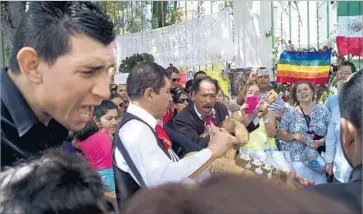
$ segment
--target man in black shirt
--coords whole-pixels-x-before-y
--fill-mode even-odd
[[[29,2],[28,9],[14,35],[12,52],[9,68],[1,70],[1,167],[11,165],[17,160],[37,153],[47,148],[60,145],[67,136],[68,130],[75,131],[82,129],[87,121],[91,119],[93,106],[100,104],[101,100],[109,98],[109,69],[114,68],[115,58],[112,45],[115,36],[112,23],[101,8],[96,3],[88,2],[45,2]]]
[[[363,103],[362,94],[363,89],[362,82],[362,70],[357,72],[346,82],[339,95],[339,104],[341,115],[340,123],[341,127],[341,141],[344,155],[353,169],[347,183],[331,183],[312,186],[309,189],[316,191],[330,198],[343,203],[353,210],[362,213],[362,137],[362,107]]]

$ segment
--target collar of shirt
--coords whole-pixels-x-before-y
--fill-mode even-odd
[[[143,120],[149,125],[155,129],[156,125],[158,124],[158,120],[155,118],[148,112],[144,109],[138,106],[131,103],[130,103],[128,108],[127,111],[129,113],[136,115]]]
[[[193,104],[194,108],[194,109],[200,120],[203,120],[203,115],[199,113],[199,112],[196,107],[195,104]],[[216,112],[214,108],[213,108],[211,112],[211,115],[215,116]]]
[[[1,70],[1,99],[3,103],[7,109],[16,127],[18,133],[20,137],[29,131],[38,121],[38,120],[33,112],[18,89],[10,78],[7,73],[7,68]]]

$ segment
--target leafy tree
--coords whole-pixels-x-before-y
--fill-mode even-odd
[[[119,67],[119,72],[122,73],[129,73],[131,70],[137,63],[142,62],[153,62],[154,60],[154,59],[153,55],[147,53],[143,53],[141,54],[137,53],[133,55],[122,60],[121,64]]]
[[[178,1],[153,1],[152,14],[152,28],[154,29],[172,25],[182,20],[183,12],[178,10]]]

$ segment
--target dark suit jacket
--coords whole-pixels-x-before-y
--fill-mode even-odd
[[[308,187],[309,190],[317,192],[329,198],[344,204],[349,208],[358,213],[362,213],[362,165],[358,165],[360,166],[354,168],[347,183],[330,183],[312,186]]]
[[[195,111],[194,104],[193,101],[179,113],[175,116],[173,120],[166,125],[171,128],[181,133],[195,143],[199,145],[203,148],[207,148],[209,141],[209,137],[201,138],[200,135],[204,133],[205,130],[204,121],[200,119]],[[216,103],[214,107],[216,114],[216,120],[218,127],[223,122],[228,113],[226,106],[222,104]],[[184,148],[174,148],[178,151],[175,152],[180,156],[183,156],[186,152]]]

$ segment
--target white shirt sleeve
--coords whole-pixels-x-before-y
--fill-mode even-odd
[[[153,133],[148,126],[141,122],[136,120],[131,120],[122,126],[118,133],[120,138],[128,152],[136,167],[139,171],[147,187],[157,186],[165,183],[174,182],[182,182],[203,165],[212,157],[212,151],[208,149],[204,149],[193,155],[182,159],[177,162],[171,161],[165,153],[159,147]],[[119,150],[116,147],[115,156],[117,167],[126,172],[130,173],[134,180],[138,182],[128,166],[127,165]]]

